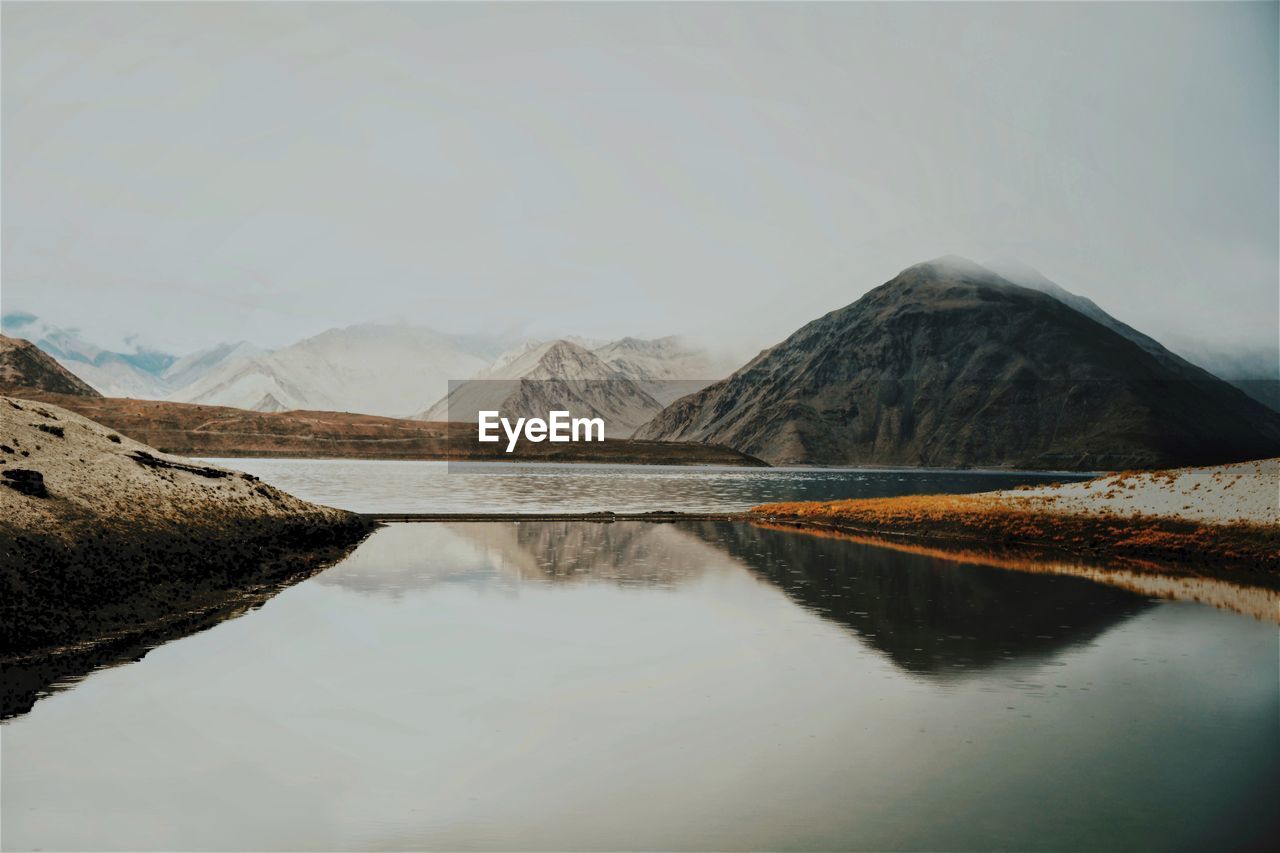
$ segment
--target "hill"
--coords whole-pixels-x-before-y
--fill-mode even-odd
[[[351,513],[303,502],[246,474],[170,456],[59,406],[0,396],[0,588],[1,658],[8,672],[14,656],[102,640],[187,617],[264,581],[276,582],[308,569],[358,540],[371,528],[370,522]],[[12,686],[6,677],[5,708],[9,707]],[[68,397],[76,402],[103,398]]]
[[[638,438],[719,442],[777,464],[980,466],[1084,470],[1211,464],[1272,456],[1280,451],[1280,416],[1221,380],[1164,350],[1151,339],[1136,340],[1039,290],[1019,286],[965,259],[945,258],[911,267],[850,305],[815,320],[726,379],[675,402],[637,432]]]
[[[58,363],[55,359],[28,341],[0,335],[0,385],[29,388],[51,393],[91,397],[100,397],[98,392]]]

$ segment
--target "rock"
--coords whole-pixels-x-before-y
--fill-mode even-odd
[[[49,494],[44,482],[43,475],[37,471],[26,469],[8,469],[0,473],[3,478],[2,484],[24,495],[40,498],[47,498]]]

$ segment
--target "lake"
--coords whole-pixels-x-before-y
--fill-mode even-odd
[[[1280,676],[1277,625],[1199,604],[1160,600],[1077,577],[1017,572],[925,554],[730,522],[540,522],[395,523],[381,528],[339,564],[214,627],[159,645],[139,659],[68,680],[3,727],[3,844],[6,849],[230,850],[455,849],[599,850],[1068,849],[1217,849],[1265,847],[1280,833]],[[438,483],[389,507],[389,482],[427,482],[455,474],[402,473],[395,463],[333,463],[343,482],[325,482],[327,464],[238,459],[236,464],[307,497],[378,511],[496,507],[489,483],[443,507]],[[724,509],[789,495],[760,494],[760,485],[696,471],[686,507],[729,493]],[[533,471],[545,484],[498,508],[561,508],[549,480],[581,502],[599,499],[607,485]],[[680,493],[663,472],[613,472],[638,509]],[[800,477],[791,489],[891,488]],[[924,487],[908,473],[907,492]]]
[[[1011,488],[1018,485],[1084,479],[1086,474],[1037,472],[864,469],[766,468],[467,462],[312,460],[241,458],[206,461],[247,472],[307,500],[368,513],[581,512],[606,511],[631,513],[668,510],[686,512],[736,512],[769,501],[812,500],[949,492],[960,493]]]

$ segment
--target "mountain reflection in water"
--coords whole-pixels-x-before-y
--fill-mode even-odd
[[[875,546],[729,522],[625,523],[540,522],[536,523],[451,523],[449,529],[477,546],[488,562],[514,578],[555,582],[608,582],[625,585],[673,586],[723,565],[725,556],[776,587],[802,607],[844,627],[864,644],[881,652],[902,669],[919,676],[947,677],[1016,660],[1045,660],[1072,646],[1087,644],[1105,630],[1151,607],[1150,599],[1081,578],[1022,574],[988,566],[960,565],[939,557],[910,554]],[[391,590],[397,582],[386,570],[386,556],[365,552],[381,567],[376,574],[354,574],[352,565],[319,581]]]
[[[1168,603],[1078,578],[1010,571],[850,542],[730,523],[395,523],[377,531],[341,563],[264,601],[252,612],[158,646],[138,662],[97,670],[4,722],[4,843],[10,849],[528,849],[1222,849],[1274,840],[1280,779],[1274,625],[1199,605]]]

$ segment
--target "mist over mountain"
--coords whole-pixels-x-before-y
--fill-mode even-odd
[[[775,463],[856,465],[1001,466],[1066,469],[1099,469],[1212,463],[1280,454],[1280,415],[1132,329],[1127,335],[1113,318],[1091,316],[1068,304],[1080,298],[1021,286],[962,258],[944,258],[911,267],[850,305],[815,320],[726,379],[675,402],[636,433],[638,438],[719,442]]]
[[[58,394],[97,397],[102,395],[58,363],[55,359],[29,341],[0,335],[0,387],[7,389],[33,389]]]
[[[1157,358],[1179,366],[1195,365],[1226,381],[1275,411],[1280,411],[1280,347],[1242,347],[1232,350],[1209,346],[1193,337],[1176,336],[1169,338],[1169,348],[1113,317],[1088,298],[1071,293],[1030,267],[1015,261],[986,262],[986,267],[1010,282],[1049,294],[1132,341]]]
[[[473,375],[487,364],[491,343],[480,339],[450,335],[407,324],[362,324],[321,333],[274,352],[228,361],[173,396],[178,401],[272,411],[301,409],[345,411],[401,417],[419,409],[423,400],[437,399],[447,391],[448,379]]]
[[[245,342],[223,344],[180,357],[158,350],[136,345],[132,351],[113,351],[86,340],[77,331],[56,326],[33,314],[17,311],[5,313],[0,319],[0,326],[5,332],[29,340],[70,372],[106,396],[146,399],[169,399],[172,394],[228,360],[260,353],[261,349]]]
[[[105,349],[82,338],[77,331],[54,326],[36,315],[24,312],[9,312],[0,317],[0,329],[5,334],[28,340],[53,357],[61,365],[104,395],[136,397],[142,399],[161,399],[172,389],[163,379],[162,374],[176,359],[170,354],[145,348],[136,348],[131,352],[122,352]]]
[[[1254,347],[1244,346],[1234,349],[1226,349],[1208,345],[1189,337],[1174,337],[1170,339],[1171,347],[1195,364],[1230,383],[1273,410],[1280,412],[1280,347]]]
[[[594,348],[594,354],[622,374],[638,382],[643,389],[665,406],[686,394],[699,390],[731,373],[740,364],[714,355],[707,350],[679,336],[669,336],[655,339],[628,337]]]

